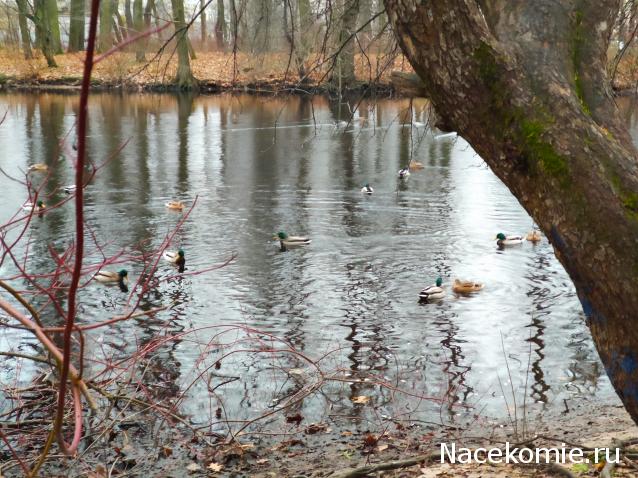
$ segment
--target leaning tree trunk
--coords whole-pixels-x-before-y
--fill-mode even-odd
[[[557,256],[573,280],[586,315],[595,344],[612,383],[634,421],[638,421],[638,157],[612,98],[605,67],[606,53],[619,4],[619,0],[450,0],[445,2],[409,0],[386,0],[385,5],[402,48],[424,83],[435,108],[447,126],[466,138],[547,234]]]
[[[187,34],[188,31],[186,27],[184,9],[184,4],[183,0],[171,0],[177,42],[178,64],[177,73],[174,82],[179,89],[189,90],[196,87],[196,82],[191,71],[189,55],[189,44]]]
[[[33,21],[35,26],[36,40],[38,45],[46,59],[48,67],[58,67],[54,57],[55,50],[50,27],[50,23],[48,15],[48,10],[46,4],[46,0],[34,0],[34,10]]]
[[[18,9],[19,19],[19,25],[21,36],[21,40],[24,53],[26,59],[30,59],[33,57],[31,47],[31,40],[30,33],[27,21],[28,7],[27,0],[16,0],[17,5]]]

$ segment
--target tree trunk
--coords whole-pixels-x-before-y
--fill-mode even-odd
[[[125,0],[124,7],[124,12],[126,24],[126,36],[128,37],[131,32],[137,30],[131,9],[131,0]]]
[[[50,22],[48,16],[49,11],[46,4],[46,0],[34,0],[34,16],[33,18],[35,26],[37,44],[42,51],[47,61],[47,65],[50,67],[57,67],[54,56],[54,48],[52,39],[52,35],[50,27]]]
[[[59,21],[58,9],[56,0],[45,0],[45,7],[47,11],[46,16],[48,25],[47,26],[50,33],[51,41],[51,47],[54,54],[61,54],[63,52],[60,34]]]
[[[25,59],[30,59],[33,57],[31,47],[31,39],[28,25],[27,20],[28,9],[27,0],[16,0],[19,16],[19,23],[23,52],[24,50]]]
[[[206,0],[200,0],[200,7],[201,13],[200,17],[201,27],[201,41],[202,47],[205,47],[207,40],[207,28],[206,23],[207,19],[205,9]]]
[[[332,83],[340,89],[340,90],[347,87],[355,82],[355,41],[352,37],[356,29],[357,20],[360,4],[360,0],[345,0],[344,8],[342,16],[337,48],[343,47],[337,58],[335,69],[332,74]]]
[[[615,388],[632,418],[638,422],[638,328],[635,323],[638,306],[638,156],[611,96],[605,67],[607,48],[620,1],[616,0],[495,0],[427,2],[412,0],[385,0],[386,8],[402,49],[423,81],[434,107],[445,122],[467,140],[525,207],[549,238],[557,256],[573,280],[600,357]]]
[[[189,54],[189,48],[186,25],[185,21],[184,6],[183,0],[171,0],[177,42],[178,64],[177,73],[174,82],[179,89],[190,90],[196,87],[196,81],[191,72]]]
[[[113,46],[112,27],[112,2],[109,0],[104,0],[100,2],[99,24],[98,52],[104,52]]]
[[[217,17],[215,25],[215,32],[216,46],[218,50],[223,50],[225,46],[225,42],[226,26],[225,17],[224,0],[217,0]]]
[[[85,0],[70,0],[70,26],[69,37],[68,52],[75,52],[84,50],[85,30]]]
[[[133,28],[136,33],[140,33],[144,30],[145,26],[145,18],[143,6],[143,0],[134,0],[133,5]],[[145,62],[146,37],[138,40],[135,45],[136,51],[136,62]],[[148,20],[150,24],[150,15]]]
[[[239,17],[237,9],[237,5],[235,0],[230,0],[230,22],[231,37],[233,49],[233,53],[237,51],[239,47]]]

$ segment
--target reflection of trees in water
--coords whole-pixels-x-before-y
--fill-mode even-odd
[[[444,318],[446,319],[433,322],[437,326],[437,330],[444,335],[440,343],[446,354],[445,360],[441,363],[443,372],[447,378],[447,389],[445,397],[447,401],[447,411],[450,419],[453,420],[458,411],[458,404],[466,402],[468,398],[474,389],[470,386],[466,384],[466,375],[471,369],[471,365],[465,365],[462,363],[465,358],[460,344],[464,342],[457,337],[460,328],[455,324],[454,319],[458,317],[455,314]]]

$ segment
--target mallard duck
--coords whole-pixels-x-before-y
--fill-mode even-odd
[[[409,170],[413,171],[420,170],[424,168],[424,165],[421,163],[417,161],[411,161],[409,164]]]
[[[185,255],[184,250],[180,248],[178,251],[164,251],[163,258],[167,261],[177,266],[180,273],[184,272],[185,268]]]
[[[111,284],[116,283],[118,284],[122,292],[128,292],[128,286],[127,288],[128,278],[128,274],[127,270],[123,269],[117,272],[100,270],[95,274],[94,279],[99,282],[107,284]]]
[[[46,207],[46,205],[40,200],[39,199],[35,205],[31,202],[28,202],[23,205],[22,209],[29,212],[33,211],[35,208],[35,212],[42,212]]]
[[[275,240],[279,240],[281,249],[282,252],[287,250],[288,248],[292,248],[304,246],[309,244],[312,242],[309,238],[302,236],[290,236],[284,232],[279,232],[274,238]]]
[[[498,233],[496,237],[497,243],[499,247],[518,245],[523,242],[523,237],[518,235],[511,235],[507,236],[502,233]]]
[[[408,167],[404,168],[403,168],[398,171],[398,175],[400,179],[406,179],[410,176],[410,172]]]
[[[27,172],[44,172],[48,171],[48,165],[47,165],[43,163],[37,163],[32,165],[28,168]]]
[[[184,209],[184,205],[182,201],[175,201],[171,200],[171,201],[166,202],[165,205],[168,209],[181,211]]]
[[[73,185],[69,185],[64,187],[63,189],[66,194],[70,194],[74,193],[77,189],[77,187],[74,183]]]
[[[467,281],[463,280],[455,279],[453,284],[452,289],[455,293],[462,293],[460,294],[476,292],[481,290],[484,286],[483,284],[472,281]]]
[[[427,301],[438,300],[442,299],[445,295],[445,290],[441,287],[442,283],[442,279],[440,276],[436,281],[436,285],[432,285],[425,288],[419,293],[419,297],[420,301]]]
[[[542,238],[541,232],[535,229],[527,233],[526,240],[534,243],[539,242],[543,239]]]
[[[369,195],[373,193],[373,189],[367,182],[364,187],[361,190],[362,193],[367,194]]]

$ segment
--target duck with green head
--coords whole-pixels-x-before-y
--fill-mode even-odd
[[[281,230],[273,239],[278,240],[280,244],[280,248],[282,252],[292,248],[304,246],[310,244],[311,240],[307,237],[303,236],[291,236]]]
[[[117,272],[101,270],[95,274],[94,279],[99,282],[106,284],[112,284],[117,283],[119,287],[122,292],[128,292],[128,286],[127,288],[128,278],[128,273],[126,269],[122,269]]]
[[[31,202],[29,202],[25,203],[22,207],[22,209],[29,212],[33,211],[38,212],[43,212],[46,207],[42,200],[38,200],[36,204],[35,205]]]
[[[524,239],[521,235],[506,235],[502,233],[496,234],[497,246],[502,247],[508,246],[517,245],[522,243]]]
[[[436,280],[435,285],[432,285],[425,288],[419,293],[419,298],[421,302],[425,302],[443,299],[445,296],[445,291],[442,287],[442,278],[438,277]]]
[[[185,269],[185,251],[181,248],[176,251],[164,251],[163,258],[167,261],[177,266],[178,268],[178,272],[183,273]]]
[[[367,182],[361,190],[362,193],[367,194],[369,195],[373,193],[374,190],[373,189],[369,184]]]

